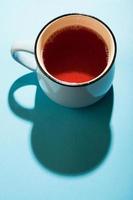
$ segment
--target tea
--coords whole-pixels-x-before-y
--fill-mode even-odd
[[[101,36],[93,30],[83,26],[78,26],[74,25],[76,26],[69,26],[65,28],[63,28],[53,33],[49,38],[44,46],[43,53],[43,61],[46,68],[49,73],[56,78],[62,81],[74,83],[79,83],[89,81],[101,74],[107,65],[108,61],[108,51],[107,46],[105,42]]]

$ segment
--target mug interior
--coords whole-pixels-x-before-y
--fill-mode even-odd
[[[38,63],[41,68],[41,70],[53,80],[54,80],[59,83],[67,85],[81,85],[88,84],[95,81],[104,75],[109,69],[112,65],[113,61],[115,57],[116,51],[116,44],[114,36],[110,29],[100,20],[94,17],[86,15],[78,14],[69,14],[57,18],[52,21],[43,28],[39,34],[36,41],[35,50],[36,58]],[[103,71],[103,72],[93,79],[85,82],[79,83],[72,83],[64,81],[62,81],[56,78],[49,73],[46,68],[43,61],[43,50],[46,43],[50,36],[55,32],[60,29],[65,28],[69,26],[73,26],[75,25],[79,25],[84,26],[90,29],[91,29],[97,33],[103,38],[105,43],[106,43],[108,50],[108,61],[107,65]]]

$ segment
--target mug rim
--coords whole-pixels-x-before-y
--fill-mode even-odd
[[[44,25],[43,27],[38,34],[36,38],[34,47],[35,57],[37,63],[39,68],[43,74],[47,76],[48,78],[57,83],[61,85],[67,86],[70,87],[80,87],[90,85],[96,82],[105,76],[111,69],[114,63],[116,57],[117,49],[117,45],[116,40],[114,34],[107,24],[98,18],[94,16],[86,14],[78,13],[66,13],[68,14],[64,14],[59,16],[55,18],[54,18]],[[66,81],[67,84],[64,83],[66,82],[61,82],[57,80],[59,79],[55,79],[46,72],[41,66],[38,59],[37,54],[37,46],[38,40],[41,34],[47,26],[56,20],[61,18],[64,17],[68,16],[71,15],[79,15],[89,17],[94,19],[98,21],[104,25],[108,30],[110,33],[113,39],[114,45],[114,53],[112,61],[109,66],[107,70],[102,74],[94,79],[90,80],[89,81],[84,83],[84,82],[74,84],[74,85],[69,82]]]

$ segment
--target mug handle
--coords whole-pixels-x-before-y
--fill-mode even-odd
[[[32,42],[26,41],[22,41],[24,42],[16,42],[12,45],[11,52],[12,57],[19,63],[25,67],[31,70],[32,71],[36,71],[37,65],[36,60],[35,62],[35,58],[33,55],[32,59],[29,55],[28,58],[25,54],[24,56],[24,53],[28,53],[34,55],[34,46]]]

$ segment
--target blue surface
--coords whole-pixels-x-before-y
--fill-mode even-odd
[[[0,64],[1,68],[0,79],[0,122],[1,126],[0,135],[0,200],[27,200],[31,199],[48,200],[58,199],[75,200],[125,200],[129,200],[133,199],[133,191],[132,189],[133,181],[133,96],[131,91],[133,80],[133,35],[132,10],[133,4],[131,0],[123,1],[118,0],[100,1],[94,1],[80,0],[74,1],[56,0],[52,1],[40,0],[24,0],[22,1],[12,0],[1,1],[0,12],[0,22],[1,26],[0,37]],[[80,12],[93,15],[98,17],[110,26],[116,36],[118,48],[117,58],[115,63],[116,67],[115,80],[114,78],[113,87],[103,100],[92,106],[85,109],[75,110],[64,108],[52,102],[45,96],[37,85],[36,76],[18,64],[11,58],[10,53],[11,44],[16,40],[34,39],[43,25],[53,18],[62,14],[72,12]]]

